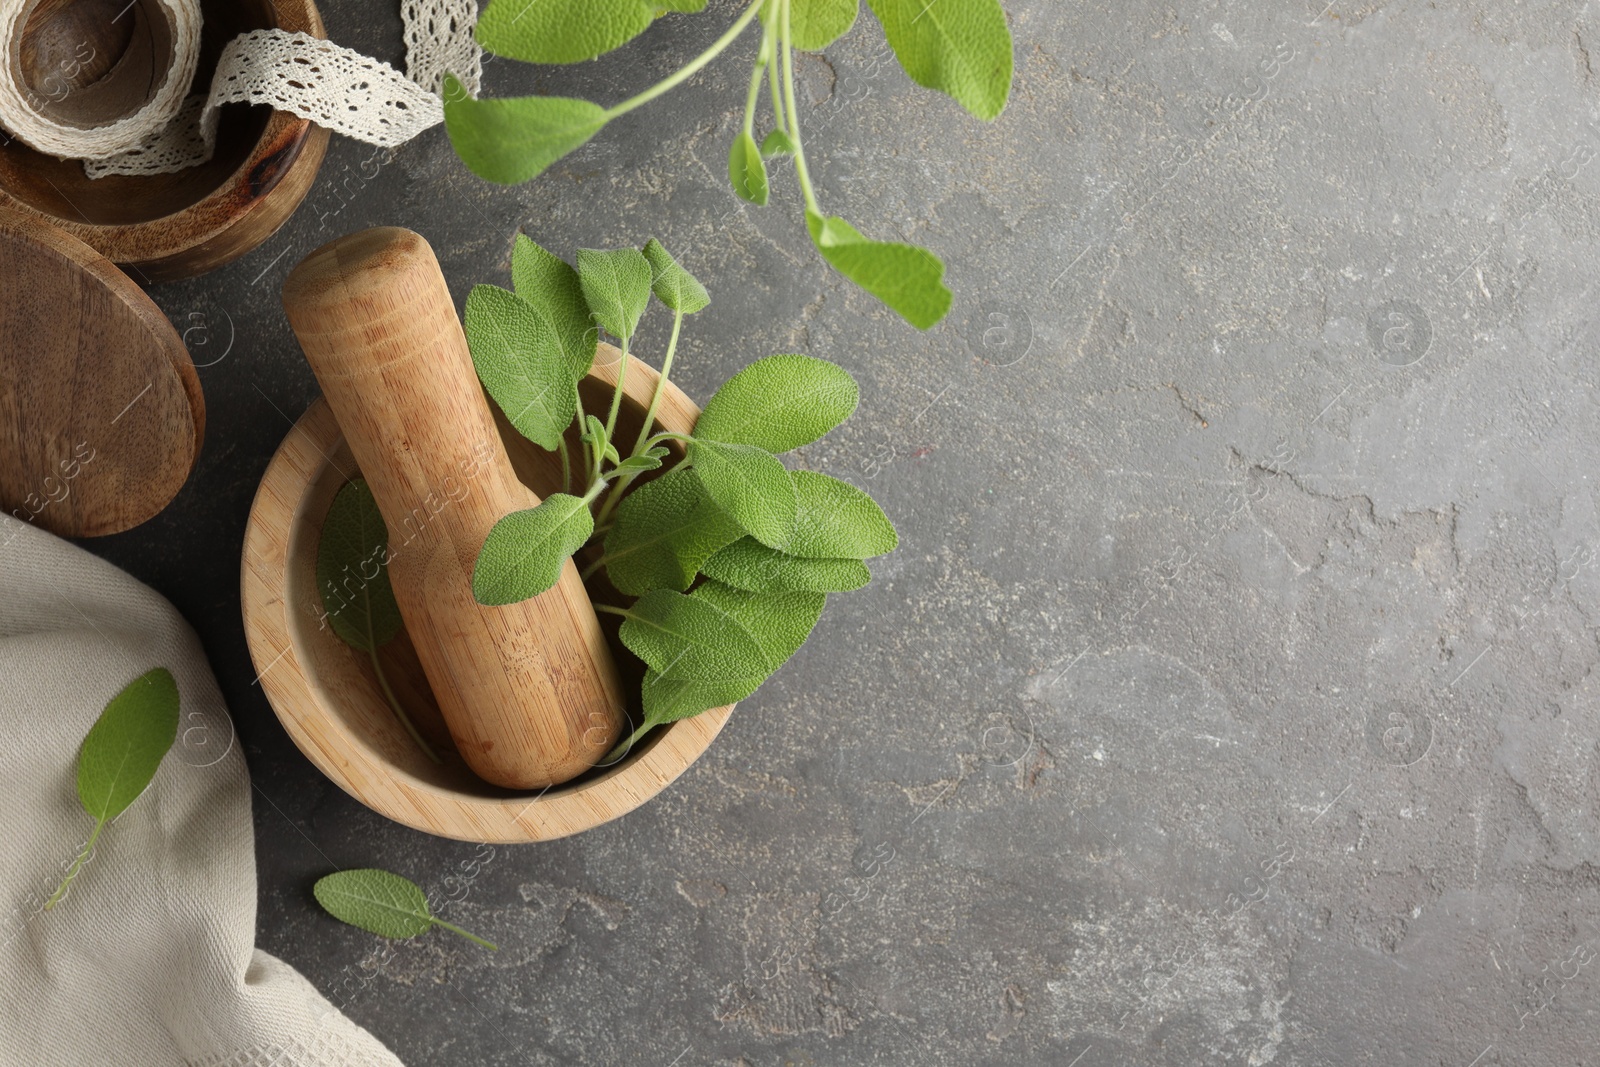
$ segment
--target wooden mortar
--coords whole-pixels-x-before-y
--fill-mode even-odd
[[[294,743],[334,783],[380,815],[425,832],[461,840],[508,843],[550,840],[590,829],[632,811],[659,793],[705,752],[733,712],[732,704],[655,729],[616,765],[595,769],[564,785],[544,790],[514,791],[492,787],[473,774],[454,749],[407,633],[380,649],[386,675],[423,734],[446,756],[443,764],[432,763],[408,736],[387,703],[366,655],[350,647],[319,621],[323,609],[314,571],[322,525],[337,490],[360,472],[326,401],[318,400],[288,434],[266,470],[250,514],[242,553],[241,592],[247,640],[267,698]],[[561,488],[554,457],[526,441],[500,417],[499,430],[521,481],[541,497]],[[652,367],[630,358],[617,438],[630,441],[637,434],[658,377]],[[586,410],[604,410],[614,389],[619,357],[615,349],[602,345],[594,367],[581,386]],[[690,399],[669,382],[658,415],[659,428],[689,434],[700,412]],[[607,638],[618,665],[634,722],[640,721],[639,689],[644,667],[616,641],[615,627],[607,627]],[[569,448],[579,453],[577,436],[569,433]],[[597,593],[606,592],[603,581],[590,580]]]

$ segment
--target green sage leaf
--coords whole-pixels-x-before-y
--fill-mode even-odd
[[[477,21],[475,35],[482,46],[494,54],[531,63],[567,64],[584,61],[616,49],[650,26],[654,7],[668,5],[647,3],[642,0],[492,0]]]
[[[794,47],[804,51],[820,51],[848,32],[858,16],[858,0],[792,0],[791,15],[791,33]]]
[[[507,514],[493,526],[476,561],[473,576],[473,593],[480,604],[498,606],[526,600],[552,587],[559,579],[566,562],[593,534],[593,520],[587,501],[561,492],[546,497],[537,507]]]
[[[366,480],[357,478],[339,489],[325,518],[319,541],[316,564],[317,582],[327,619],[338,636],[356,649],[370,652],[392,640],[404,625],[387,573],[388,531]]]
[[[382,937],[400,939],[415,937],[438,925],[494,951],[496,946],[432,915],[426,896],[418,885],[401,876],[382,869],[347,869],[325,876],[314,884],[313,893],[319,904],[336,919]]]
[[[794,538],[782,547],[787,554],[810,559],[864,559],[894,551],[898,544],[897,532],[878,504],[864,491],[846,482],[818,472],[798,470],[790,472],[797,492],[798,508]]]
[[[669,453],[665,447],[656,446],[639,455],[627,457],[617,464],[615,468],[617,472],[641,474],[661,467],[663,458]]]
[[[558,346],[570,368],[575,382],[581,380],[592,366],[598,344],[598,330],[592,321],[576,269],[519,232],[514,243],[512,258],[512,281],[516,295],[529,305],[540,318],[552,336],[546,343]]]
[[[559,334],[535,308],[511,292],[491,285],[479,284],[469,294],[462,322],[475,368],[485,388],[521,434],[548,451],[557,450],[566,427],[573,421],[577,404],[577,378],[573,372],[572,356],[563,347]]]
[[[156,667],[132,681],[108,703],[82,742],[77,765],[77,793],[86,812],[102,824],[117,817],[148,788],[161,762],[175,740],[179,718],[179,696],[175,681],[167,668]]]
[[[729,165],[729,177],[734,190],[742,199],[759,206],[767,203],[769,195],[769,181],[761,152],[750,133],[741,131],[730,146]]]
[[[740,633],[752,639],[761,649],[760,669],[740,675],[740,663],[730,663],[730,673],[719,677],[690,678],[674,663],[663,669],[647,668],[641,691],[647,723],[663,723],[695,715],[748,697],[801,647],[821,615],[827,597],[818,592],[746,592],[715,581],[705,581],[687,599],[702,603],[721,612],[723,633]]]
[[[590,102],[573,98],[539,96],[493,99],[471,99],[453,75],[446,75],[444,94],[445,126],[453,147],[472,172],[487,180],[511,186],[531,179],[594,136],[608,121],[605,110]]]
[[[949,310],[953,294],[942,283],[944,264],[928,250],[908,244],[868,240],[842,218],[823,216],[807,211],[807,224],[814,243],[826,260],[853,282],[874,296],[919,329],[927,329],[938,322]]]
[[[783,591],[843,592],[861,588],[870,582],[871,574],[865,564],[855,559],[820,559],[796,557],[764,545],[750,537],[743,537],[712,555],[700,568],[706,576],[740,589],[754,592]]]
[[[755,446],[725,443],[695,438],[688,445],[687,459],[711,499],[749,534],[764,543],[776,547],[785,545],[793,535],[798,504],[796,490],[787,470],[774,455]]]
[[[604,458],[608,459],[614,464],[620,462],[620,457],[616,449],[607,436],[605,425],[596,415],[585,415],[586,431],[581,435],[581,439],[599,451]]]
[[[732,624],[724,612],[702,600],[667,589],[655,589],[639,598],[628,610],[619,634],[624,645],[654,670],[666,677],[715,680],[731,677],[766,676],[766,655],[758,639],[743,626]]]
[[[626,248],[607,251],[581,249],[577,252],[579,281],[591,314],[603,329],[619,339],[631,338],[651,296],[652,271],[650,263],[638,249]]]
[[[703,285],[678,263],[655,238],[651,238],[642,251],[652,269],[652,290],[665,306],[672,310],[686,315],[696,313],[709,305],[709,296]]]
[[[810,356],[783,353],[756,360],[729,378],[706,405],[693,430],[696,438],[734,444],[751,445],[773,453],[783,453],[819,439],[849,417],[857,406],[860,391],[850,374],[836,364]]]
[[[1004,11],[996,0],[868,0],[904,70],[918,84],[946,93],[977,118],[990,121],[1002,112],[1009,96],[1013,72],[1013,46]]]
[[[687,590],[704,562],[713,553],[740,537],[744,530],[715,503],[692,471],[676,468],[628,493],[617,508],[616,520],[605,540],[606,573],[614,586],[625,595],[639,596],[658,588]]]
[[[795,151],[795,144],[788,134],[781,130],[775,129],[766,135],[761,144],[760,149],[762,156],[768,159],[783,155],[793,155]]]

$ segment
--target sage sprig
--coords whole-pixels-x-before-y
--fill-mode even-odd
[[[365,480],[357,477],[339,489],[326,516],[319,541],[316,565],[317,582],[325,617],[336,635],[357,650],[367,654],[385,699],[410,737],[433,763],[441,763],[441,757],[421,734],[392,689],[377,651],[397,636],[404,625],[387,572],[389,558],[388,533],[381,513]]]
[[[942,280],[943,264],[934,254],[914,245],[868,239],[846,221],[822,211],[807,164],[794,85],[793,52],[823,50],[850,31],[857,21],[860,0],[752,0],[712,46],[653,86],[609,108],[583,99],[542,96],[483,100],[471,98],[453,76],[445,79],[445,123],[454,148],[472,171],[489,180],[510,185],[529,180],[597,134],[610,121],[647,104],[686,81],[757,24],[762,37],[748,82],[742,123],[729,148],[729,180],[738,196],[762,206],[770,199],[767,159],[790,156],[803,198],[806,227],[819,253],[838,271],[919,328],[928,329],[947,313],[952,297]],[[981,121],[997,118],[1008,100],[1013,74],[1012,38],[999,0],[868,0],[900,65],[915,83],[945,93]],[[658,11],[699,12],[706,0],[491,0],[476,25],[477,40],[493,54],[532,63],[568,64],[588,60],[618,48],[647,29]],[[764,89],[772,103],[772,128],[758,141],[757,118]]]
[[[569,558],[583,555],[585,579],[603,572],[624,603],[596,602],[596,610],[621,616],[620,641],[647,666],[642,692],[643,720],[611,756],[619,759],[652,727],[746,698],[798,650],[822,614],[827,593],[858,589],[871,579],[863,560],[894,550],[898,535],[880,507],[863,490],[820,472],[789,469],[778,456],[818,440],[853,414],[860,390],[845,369],[816,357],[787,353],[756,360],[733,376],[707,402],[691,434],[655,430],[654,419],[670,375],[684,320],[710,304],[705,288],[655,239],[639,250],[579,251],[575,271],[519,234],[511,263],[516,293],[481,285],[468,298],[463,327],[485,390],[534,444],[563,453],[564,468],[580,472],[586,483],[502,518],[489,532],[473,571],[474,596],[485,605],[504,605],[536,596],[557,582]],[[673,325],[644,424],[627,455],[615,439],[634,333],[653,298],[673,314]],[[594,323],[619,340],[621,363],[606,420],[583,411],[577,386],[594,358],[592,345],[574,361],[550,334],[578,335],[572,294],[580,294]],[[562,402],[528,405],[528,381],[545,382],[543,394]],[[580,454],[570,457],[569,426]]]
[[[81,805],[94,820],[93,831],[44,907],[50,911],[66,893],[91,854],[106,826],[126,809],[145,791],[176,738],[179,715],[179,694],[174,679],[168,670],[159,666],[132,681],[108,702],[81,744],[78,760],[76,786]]]

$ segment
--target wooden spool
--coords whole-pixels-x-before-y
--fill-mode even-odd
[[[264,692],[295,744],[332,781],[375,812],[424,832],[462,840],[513,843],[548,840],[590,829],[635,809],[665,788],[707,749],[732,712],[732,704],[653,730],[624,760],[548,790],[517,793],[491,786],[472,773],[454,750],[407,634],[403,633],[380,652],[387,676],[423,734],[447,757],[442,765],[432,763],[411,740],[387,704],[367,658],[318,623],[322,604],[315,580],[315,559],[322,525],[336,492],[359,471],[326,402],[319,399],[296,424],[268,466],[251,510],[242,555],[241,592],[247,638]],[[561,488],[556,458],[525,441],[497,412],[501,435],[521,482],[541,497]],[[630,358],[617,439],[631,441],[637,433],[658,377],[651,367]],[[587,411],[605,410],[615,385],[619,353],[603,344],[581,391]],[[690,433],[700,411],[669,381],[657,418],[661,429]],[[606,630],[636,722],[643,667],[618,643],[614,624]],[[576,434],[569,434],[569,448],[578,451]]]
[[[53,158],[0,135],[0,204],[38,216],[67,231],[145,282],[191,277],[231,262],[263,243],[287,220],[309,191],[326,151],[330,132],[296,116],[262,107],[227,105],[220,112],[216,153],[207,163],[169,174],[88,178],[80,161]],[[138,104],[148,83],[128,76],[155,59],[136,53],[149,46],[149,34],[136,32],[134,17],[116,17],[131,6],[128,0],[39,0],[14,48],[25,79],[48,100],[60,95],[60,106],[112,118]],[[312,0],[204,0],[201,52],[194,91],[206,92],[223,45],[241,32],[274,27],[324,37],[323,23]],[[154,17],[139,25],[159,25]]]

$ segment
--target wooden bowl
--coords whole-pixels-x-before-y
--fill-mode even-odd
[[[539,793],[518,793],[492,786],[473,775],[456,753],[408,637],[403,633],[380,651],[380,660],[400,702],[445,760],[435,765],[411,740],[385,700],[368,657],[343,642],[320,621],[321,601],[315,578],[315,560],[322,525],[336,492],[358,472],[326,401],[319,399],[296,424],[270,463],[252,507],[244,544],[241,581],[244,623],[260,683],[281,722],[302,752],[343,790],[382,815],[425,832],[461,840],[508,843],[548,840],[590,829],[633,810],[665,788],[705,751],[732,713],[732,704],[653,730],[620,762]],[[502,436],[521,480],[542,497],[560,488],[560,468],[554,457],[526,441],[501,419]],[[630,358],[617,440],[632,445],[659,376],[651,367]],[[580,388],[587,412],[604,412],[609,405],[620,360],[615,350],[602,344],[593,370]],[[657,416],[660,428],[689,433],[699,409],[669,381]],[[631,701],[630,715],[639,722],[638,692],[644,666],[617,642],[615,616],[601,614]],[[591,592],[604,597],[608,591],[602,578],[590,581]],[[404,541],[404,532],[390,529],[391,546]],[[576,452],[576,435],[569,435],[569,448]]]
[[[54,158],[0,135],[0,203],[44,218],[130,271],[141,283],[198,275],[239,258],[265,241],[287,220],[309,191],[327,149],[328,131],[290,113],[243,105],[226,105],[220,111],[216,152],[210,162],[165,175],[86,177],[81,161]],[[129,51],[132,19],[115,17],[130,6],[129,0],[43,0],[29,19],[18,45],[25,79],[44,95],[70,101],[87,97],[116,77],[116,61]],[[241,32],[274,27],[326,36],[313,0],[202,0],[202,41],[194,92],[208,91],[222,46]]]

